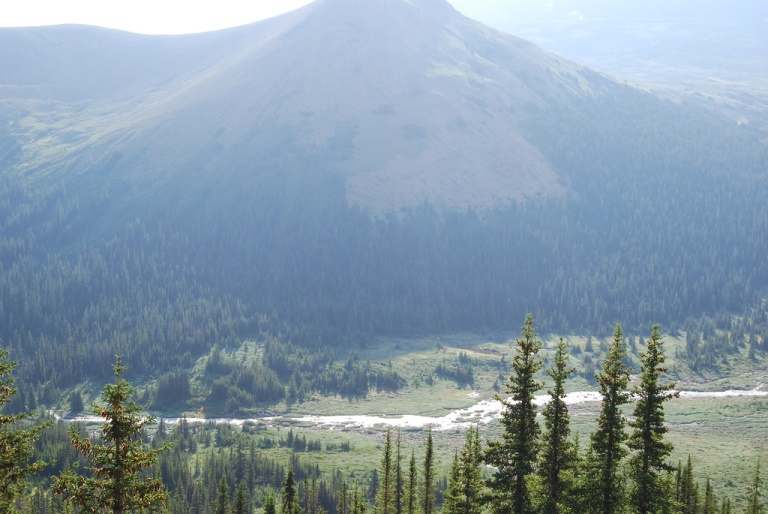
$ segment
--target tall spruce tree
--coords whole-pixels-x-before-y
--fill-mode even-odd
[[[379,477],[379,483],[375,503],[375,510],[376,514],[395,514],[396,490],[396,479],[392,456],[391,430],[387,429],[383,454],[380,466]]]
[[[22,428],[21,422],[30,417],[31,413],[21,413],[10,415],[0,414],[0,512],[15,512],[15,501],[24,491],[27,478],[43,469],[48,464],[42,461],[29,464],[33,452],[33,444],[41,430],[50,425],[50,421],[28,428]],[[6,405],[17,391],[13,386],[15,381],[11,375],[13,369],[19,364],[8,360],[8,351],[0,347],[0,410]]]
[[[94,404],[94,413],[107,421],[102,426],[102,444],[95,443],[90,438],[81,436],[74,427],[69,428],[73,446],[92,462],[88,468],[90,476],[84,477],[77,474],[75,468],[71,468],[57,477],[52,477],[52,491],[66,502],[77,506],[83,511],[97,512],[103,509],[117,513],[141,509],[161,509],[167,501],[167,493],[160,479],[145,476],[145,471],[154,465],[160,452],[168,446],[151,449],[142,442],[143,427],[155,421],[154,416],[144,417],[140,415],[141,409],[131,398],[133,391],[132,385],[120,378],[124,368],[118,356],[114,369],[116,384],[107,384],[102,392],[103,408]]]
[[[418,507],[418,479],[417,466],[414,449],[412,450],[411,457],[409,462],[408,475],[406,486],[405,501],[404,509],[406,514],[416,514]]]
[[[543,412],[545,431],[542,437],[540,461],[538,472],[541,481],[540,502],[539,511],[545,514],[558,514],[569,510],[571,503],[572,475],[571,471],[576,458],[573,444],[570,440],[570,417],[565,400],[565,380],[576,369],[568,366],[567,348],[565,342],[560,338],[553,365],[546,371],[555,383],[549,391],[550,399],[544,407]]]
[[[400,428],[398,428],[396,441],[395,464],[395,514],[402,514],[403,506],[404,482],[401,463],[402,461],[402,434]]]
[[[627,455],[627,450],[624,446],[627,436],[624,419],[622,415],[622,406],[628,403],[630,396],[626,390],[629,382],[629,371],[622,360],[625,355],[625,344],[621,326],[617,323],[602,371],[596,374],[602,401],[596,429],[592,433],[590,441],[590,461],[588,465],[588,505],[591,512],[611,514],[623,511],[625,500],[624,479],[621,474],[622,459]]]
[[[443,514],[480,514],[483,510],[482,500],[483,496],[482,457],[479,436],[479,430],[475,427],[471,427],[467,430],[465,442],[460,454],[455,454],[447,489],[444,496]]]
[[[635,420],[629,423],[633,430],[627,445],[635,452],[630,459],[630,469],[632,481],[631,503],[634,511],[643,514],[668,510],[673,500],[668,494],[667,474],[675,469],[666,462],[673,448],[672,444],[664,440],[664,435],[668,430],[664,423],[664,403],[680,395],[674,389],[675,383],[660,384],[661,374],[668,370],[664,365],[665,359],[663,342],[658,325],[654,325],[646,350],[640,353],[641,361],[641,373],[640,382],[634,389],[634,394],[637,399],[633,415]]]
[[[423,466],[421,496],[421,514],[432,514],[435,502],[435,468],[432,432],[431,427],[428,430],[424,461]]]
[[[527,314],[522,330],[522,338],[516,341],[517,349],[512,365],[513,369],[507,388],[508,398],[496,397],[504,406],[501,422],[504,428],[501,441],[489,441],[485,456],[486,462],[498,469],[489,482],[493,497],[492,504],[494,512],[522,514],[534,511],[529,490],[529,479],[535,467],[539,446],[540,428],[536,420],[536,407],[534,403],[534,394],[542,387],[541,383],[535,380],[535,375],[543,365],[537,354],[542,346],[534,327],[533,315]]]

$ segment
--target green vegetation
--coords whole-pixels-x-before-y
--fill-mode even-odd
[[[38,459],[34,462],[30,462],[33,455],[33,444],[41,431],[48,426],[50,422],[27,428],[20,426],[22,421],[30,417],[30,413],[20,413],[9,415],[2,413],[0,417],[0,513],[16,512],[16,501],[24,492],[25,485],[27,478],[41,471],[48,464]],[[0,347],[0,409],[4,408],[16,392],[13,386],[14,380],[11,374],[17,363],[8,360],[8,351]]]
[[[66,502],[86,511],[96,512],[103,509],[119,514],[128,511],[147,508],[156,509],[164,506],[168,496],[160,479],[144,476],[143,470],[154,466],[160,452],[168,448],[164,447],[146,450],[142,438],[145,425],[154,421],[153,417],[145,418],[140,417],[141,408],[130,399],[134,388],[120,378],[124,369],[118,356],[114,369],[116,384],[107,384],[102,395],[104,406],[94,406],[94,413],[105,419],[102,429],[102,444],[95,443],[88,437],[81,437],[76,428],[70,428],[72,446],[91,461],[87,477],[80,476],[75,467],[52,479],[52,492]]]

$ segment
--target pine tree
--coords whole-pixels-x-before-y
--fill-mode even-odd
[[[378,514],[395,514],[396,486],[396,480],[392,458],[391,430],[389,428],[386,433],[385,445],[378,475],[380,479],[375,502],[375,512]]]
[[[629,402],[629,395],[626,391],[629,380],[629,372],[622,360],[625,355],[625,347],[621,325],[616,325],[614,332],[614,336],[601,372],[596,377],[602,398],[600,414],[597,421],[597,426],[590,438],[591,463],[589,461],[588,492],[591,511],[604,514],[611,514],[622,511],[625,501],[623,484],[624,480],[621,474],[621,462],[628,452],[623,445],[627,438],[621,406]]]
[[[576,368],[568,368],[566,346],[562,338],[560,338],[553,366],[547,369],[547,373],[554,381],[553,387],[549,392],[551,399],[543,408],[543,417],[546,430],[542,437],[540,464],[538,472],[542,485],[541,495],[542,499],[539,511],[545,514],[558,514],[565,511],[562,503],[572,503],[570,496],[572,483],[567,474],[572,468],[575,460],[573,444],[569,441],[570,433],[570,420],[568,408],[564,401],[565,393],[564,383],[569,374],[573,372]]]
[[[674,470],[666,461],[673,448],[672,444],[664,441],[664,435],[668,430],[664,423],[664,403],[680,395],[673,391],[674,383],[660,384],[660,375],[668,370],[664,366],[665,352],[658,325],[654,325],[646,351],[640,353],[641,361],[641,373],[640,384],[634,388],[634,394],[637,399],[633,415],[636,419],[629,424],[634,430],[628,441],[628,445],[635,453],[630,460],[630,466],[633,483],[631,498],[634,510],[641,514],[663,511],[673,500],[664,493],[667,489],[665,474]]]
[[[159,509],[165,505],[168,495],[159,479],[144,476],[144,471],[154,465],[160,452],[168,446],[151,449],[146,448],[142,440],[143,428],[155,420],[152,416],[144,418],[140,416],[141,408],[130,399],[133,391],[132,385],[120,379],[124,368],[119,357],[114,368],[117,383],[106,385],[101,396],[106,406],[102,407],[94,406],[94,413],[107,421],[102,426],[102,444],[95,443],[89,438],[80,436],[74,427],[69,428],[73,446],[93,463],[89,466],[90,477],[77,476],[73,467],[57,477],[52,477],[52,490],[56,495],[86,511],[96,511],[104,509],[117,513],[145,508]]]
[[[486,462],[498,469],[489,483],[493,496],[493,507],[496,512],[522,514],[533,511],[528,482],[535,466],[539,447],[540,428],[536,420],[536,408],[534,402],[534,395],[543,385],[534,378],[536,372],[540,370],[543,364],[537,355],[542,345],[534,329],[532,314],[527,314],[522,331],[523,338],[516,340],[517,352],[513,361],[513,371],[507,387],[507,393],[511,395],[510,399],[497,398],[505,406],[501,421],[504,428],[501,441],[489,441],[485,456]]]
[[[296,490],[296,484],[294,478],[293,466],[288,471],[284,480],[282,492],[281,514],[298,514],[302,511],[299,504],[299,496]]]
[[[748,489],[748,501],[746,513],[749,514],[764,514],[765,511],[763,503],[761,501],[762,494],[761,490],[763,481],[760,475],[760,461],[758,461],[755,470],[752,481]]]
[[[32,413],[18,413],[11,415],[0,414],[0,512],[15,512],[15,501],[24,491],[27,478],[32,475],[37,473],[47,466],[46,462],[40,461],[30,464],[28,463],[33,453],[33,444],[41,430],[50,425],[50,421],[30,428],[22,429],[18,426],[20,422],[30,417]],[[8,403],[16,391],[11,373],[18,363],[8,360],[8,351],[0,347],[0,409]]]
[[[434,458],[433,441],[431,428],[428,428],[427,441],[424,460],[422,478],[421,501],[421,514],[432,514],[434,508],[435,498],[435,469]]]
[[[478,427],[471,427],[467,430],[465,442],[460,455],[455,455],[447,490],[444,497],[443,514],[480,514],[483,509],[482,502],[483,490],[482,467],[482,460]]]

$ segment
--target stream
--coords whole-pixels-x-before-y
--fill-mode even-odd
[[[248,418],[185,418],[190,423],[225,423],[240,426],[247,422],[265,424],[270,424],[283,419],[299,423],[306,423],[331,430],[338,429],[370,428],[376,426],[385,426],[405,428],[420,428],[431,426],[434,431],[457,429],[461,429],[471,424],[486,424],[495,419],[500,418],[503,408],[502,402],[494,399],[484,399],[469,407],[454,410],[441,417],[414,415],[305,415],[297,416],[285,415]],[[768,391],[761,390],[762,384],[752,390],[732,390],[708,392],[680,391],[680,399],[739,397],[768,397]],[[599,402],[602,396],[596,391],[569,392],[565,397],[566,404],[571,405]],[[78,416],[67,420],[91,423],[102,423],[103,419],[96,416]],[[550,395],[537,395],[534,403],[541,406],[549,400]],[[181,418],[163,418],[164,422],[170,424],[178,424]],[[469,393],[469,397],[478,397],[477,392]]]

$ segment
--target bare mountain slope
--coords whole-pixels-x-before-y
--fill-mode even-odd
[[[564,194],[566,180],[527,138],[520,125],[552,105],[572,103],[580,98],[619,94],[623,86],[512,36],[506,35],[463,17],[443,0],[319,0],[300,10],[250,26],[208,34],[184,36],[145,36],[81,27],[0,31],[0,37],[17,50],[0,55],[0,81],[7,112],[14,112],[10,132],[19,149],[12,164],[17,170],[48,175],[52,167],[73,174],[110,174],[125,183],[115,189],[134,192],[158,187],[192,175],[203,189],[207,180],[247,180],[237,173],[266,160],[312,173],[322,169],[343,177],[347,202],[381,213],[415,207],[425,202],[448,209],[486,208],[519,200]]]

